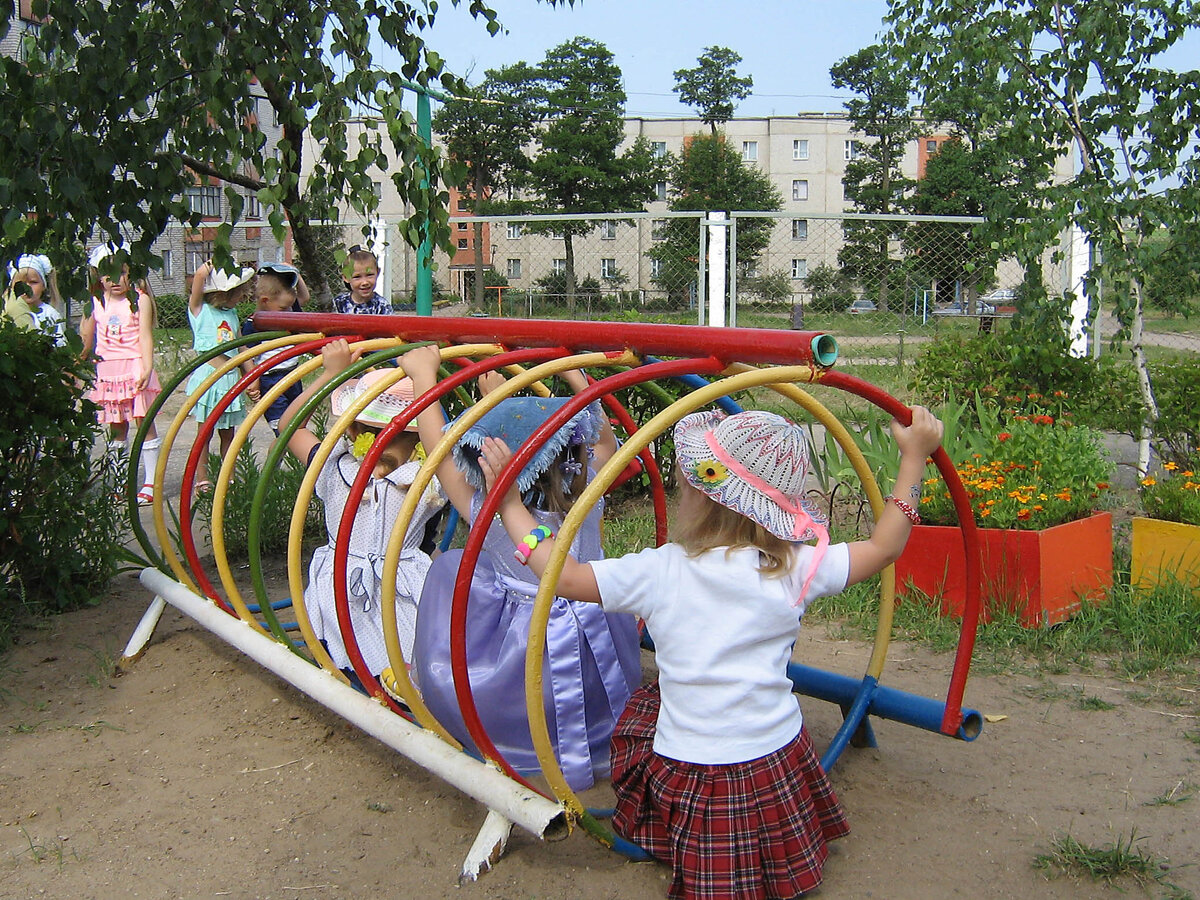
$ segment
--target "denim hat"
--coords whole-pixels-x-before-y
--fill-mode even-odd
[[[511,397],[501,401],[465,432],[453,449],[454,461],[470,486],[483,491],[486,485],[478,460],[485,439],[489,437],[501,439],[515,453],[548,418],[569,402],[571,398]],[[596,401],[581,410],[545,441],[517,477],[517,488],[523,496],[531,489],[538,478],[550,466],[565,447],[576,445],[592,445],[599,439],[603,417],[600,402]]]
[[[290,290],[294,290],[298,282],[300,273],[296,267],[286,263],[277,261],[270,261],[261,263],[258,269],[258,274],[270,274],[276,277]]]

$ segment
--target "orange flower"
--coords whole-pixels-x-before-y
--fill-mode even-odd
[[[1011,433],[1006,432],[1002,432],[997,435],[997,439],[1001,442],[1007,441],[1012,437]]]
[[[1017,516],[1018,520],[1028,520],[1031,516],[1031,510],[1027,508],[1023,508],[1018,511]]]

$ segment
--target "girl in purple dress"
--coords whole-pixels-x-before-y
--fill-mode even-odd
[[[598,606],[554,598],[547,627],[542,681],[547,723],[565,779],[573,790],[583,790],[610,773],[610,738],[617,720],[640,681],[639,637],[634,616],[604,613]],[[524,678],[525,657],[538,579],[513,553],[511,541],[498,520],[489,529],[472,579],[467,614],[466,652],[472,697],[487,734],[507,762],[524,775],[540,771],[527,720]],[[597,403],[578,413],[546,442],[516,480],[530,513],[550,530],[557,530],[572,502],[616,449],[616,438]],[[474,747],[459,710],[451,668],[449,626],[453,587],[463,552],[453,550],[436,559],[427,576],[419,605],[413,664],[415,678],[430,711],[464,745]],[[466,520],[475,521],[486,492],[477,457],[486,437],[501,437],[516,448],[567,401],[563,398],[513,397],[501,402],[470,428],[436,472],[446,495]],[[423,347],[405,354],[401,362],[418,396],[435,385],[440,357],[436,347]],[[603,559],[600,535],[601,503],[587,517],[571,548],[578,559]],[[443,417],[435,405],[418,417],[422,442],[432,448],[441,437]],[[566,379],[577,391],[587,383],[581,372],[571,372]]]

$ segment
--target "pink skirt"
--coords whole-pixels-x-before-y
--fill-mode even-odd
[[[101,424],[118,424],[134,422],[144,418],[150,406],[161,391],[161,386],[156,372],[152,369],[147,387],[140,391],[136,387],[142,373],[141,359],[98,360],[95,380],[86,397],[99,407],[97,418]]]
[[[814,750],[806,728],[782,749],[750,762],[704,766],[655,755],[652,746],[660,702],[658,684],[644,686],[634,694],[619,721],[612,740],[612,782],[617,797],[613,826],[617,833],[673,867],[673,880],[668,893],[671,898],[792,898],[820,885],[829,842],[849,833],[845,814]]]

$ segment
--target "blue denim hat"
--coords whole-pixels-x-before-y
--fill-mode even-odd
[[[514,453],[526,442],[536,429],[568,402],[570,398],[512,397],[500,402],[464,433],[452,451],[455,462],[469,484],[479,490],[485,490],[485,482],[478,460],[485,439],[489,437],[502,439]],[[592,445],[599,439],[603,414],[600,403],[596,401],[577,413],[545,442],[520,473],[516,481],[519,492],[524,495],[531,489],[539,476],[550,466],[565,447],[573,445]]]

